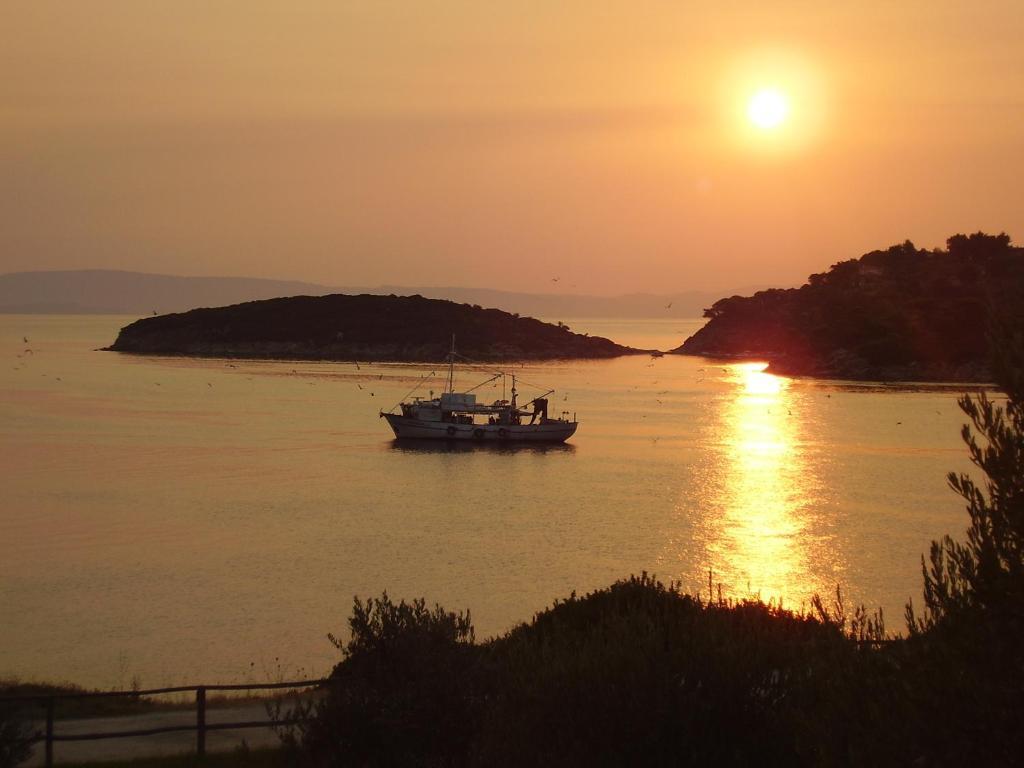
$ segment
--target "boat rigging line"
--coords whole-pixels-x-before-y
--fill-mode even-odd
[[[421,377],[412,390],[411,390],[394,405],[390,408],[388,412],[392,412],[417,391],[425,380],[436,375],[436,371],[433,371]]]

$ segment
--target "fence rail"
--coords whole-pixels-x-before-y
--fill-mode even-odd
[[[208,731],[291,725],[300,721],[293,719],[249,721],[228,723],[206,723],[206,695],[208,691],[272,690],[317,688],[329,683],[328,679],[318,679],[273,683],[251,684],[224,684],[180,686],[141,690],[47,694],[28,694],[0,697],[0,702],[38,702],[45,708],[45,730],[37,732],[25,741],[29,744],[45,742],[45,768],[52,768],[54,759],[54,743],[60,741],[70,742],[148,736],[175,732],[196,731],[196,754],[201,756],[206,754],[206,735]],[[188,725],[176,725],[134,730],[61,735],[54,732],[56,702],[62,700],[76,700],[96,698],[133,698],[186,692],[195,692],[196,723]]]

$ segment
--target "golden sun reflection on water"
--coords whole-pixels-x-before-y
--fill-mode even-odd
[[[719,447],[717,477],[709,487],[708,510],[696,534],[704,543],[707,565],[727,593],[736,596],[759,595],[762,599],[798,603],[823,585],[817,566],[826,557],[825,544],[813,531],[813,509],[819,486],[801,434],[800,410],[788,379],[767,373],[764,364],[738,364],[729,367],[729,378],[735,389],[729,394],[714,427]]]

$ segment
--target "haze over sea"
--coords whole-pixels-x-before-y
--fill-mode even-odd
[[[503,632],[573,590],[584,592],[643,569],[706,592],[709,568],[728,595],[781,599],[793,609],[841,585],[847,603],[883,607],[893,629],[901,628],[903,604],[921,592],[920,557],[934,538],[963,529],[963,507],[945,485],[945,472],[969,466],[959,438],[958,386],[879,386],[774,377],[753,366],[674,356],[530,364],[516,369],[524,396],[541,394],[530,385],[553,386],[552,410],[576,412],[581,428],[567,446],[509,449],[395,444],[377,411],[397,403],[432,366],[143,358],[100,351],[133,316],[0,316],[0,485],[4,490],[0,514],[0,673],[102,687],[248,680],[326,672],[337,657],[324,634],[344,632],[352,596],[424,597],[450,608],[471,608],[479,637]],[[676,346],[703,322],[562,319],[575,329],[636,346],[666,349]],[[469,387],[486,377],[489,366],[457,372],[457,386]]]

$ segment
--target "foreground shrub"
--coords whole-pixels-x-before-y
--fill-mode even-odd
[[[850,759],[862,750],[857,737],[875,715],[866,692],[884,670],[843,633],[841,623],[823,611],[818,617],[793,613],[758,601],[703,601],[643,575],[581,598],[573,597],[488,645],[498,673],[498,690],[480,739],[485,763],[601,765],[748,765],[754,763],[816,764]]]
[[[9,705],[0,702],[0,768],[13,768],[27,760],[31,756],[33,751],[29,739],[32,734],[30,727],[19,712]]]
[[[954,763],[967,761],[1009,765],[1024,761],[1024,734],[1020,726],[1024,713],[1024,334],[996,312],[992,346],[997,381],[1007,398],[1002,406],[983,392],[960,397],[960,406],[971,422],[961,430],[971,459],[985,478],[980,484],[966,474],[949,474],[949,485],[965,500],[969,521],[965,542],[947,536],[933,543],[927,562],[922,558],[925,615],[919,617],[909,604],[906,617],[911,636],[907,673],[913,698],[914,725],[924,754],[934,762]]]
[[[300,765],[465,765],[478,709],[474,704],[478,653],[469,614],[450,613],[437,606],[429,610],[423,600],[395,603],[386,595],[363,602],[356,598],[350,623],[351,639],[346,643],[328,636],[346,659],[332,673],[333,684],[323,700],[297,713],[309,718],[297,731],[285,734],[286,745],[294,752],[301,745]]]
[[[756,602],[703,601],[643,574],[581,598],[573,596],[499,638],[476,645],[468,615],[428,609],[422,601],[395,604],[387,597],[354,604],[351,642],[338,645],[345,657],[332,674],[334,684],[291,740],[298,763],[316,765],[735,765],[755,763],[837,764],[870,759],[891,741],[882,735],[894,709],[884,694],[893,665],[849,639],[842,614],[821,609],[815,617]]]

